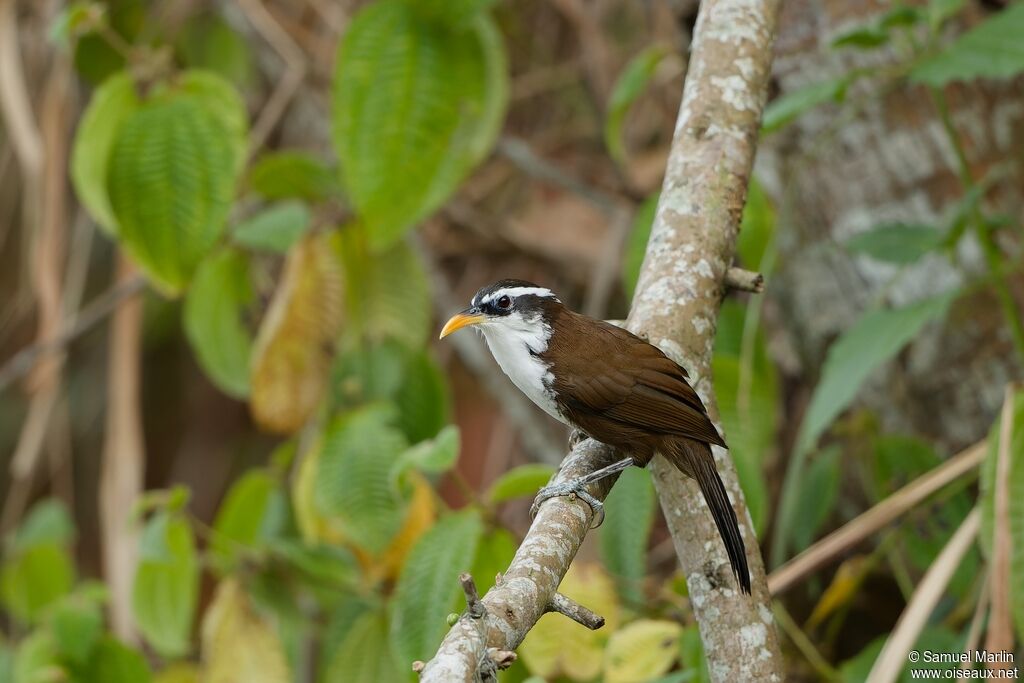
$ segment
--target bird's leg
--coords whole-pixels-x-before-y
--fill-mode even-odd
[[[588,504],[594,513],[594,521],[592,528],[600,526],[604,520],[604,507],[602,502],[598,500],[586,490],[586,486],[607,477],[618,473],[636,464],[632,457],[620,459],[614,463],[572,480],[543,487],[538,493],[531,507],[531,516],[535,516],[541,504],[550,498],[564,496],[576,496]]]

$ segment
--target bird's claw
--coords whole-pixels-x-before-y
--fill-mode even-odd
[[[577,481],[568,482],[546,486],[540,489],[530,509],[531,518],[535,517],[541,505],[546,501],[552,498],[565,496],[576,497],[584,501],[590,506],[594,516],[592,521],[591,528],[598,528],[603,522],[605,517],[604,504],[587,491],[584,483]]]

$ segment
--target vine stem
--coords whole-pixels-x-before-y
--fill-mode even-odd
[[[980,243],[988,266],[993,276],[993,284],[1005,318],[1009,327],[1015,348],[1021,361],[1024,362],[1024,325],[1006,280],[1004,258],[978,208],[974,205],[969,214],[969,219]],[[950,142],[956,158],[958,175],[965,194],[973,190],[976,185],[965,151],[953,122],[945,95],[939,87],[929,86],[928,90],[931,98],[938,112],[943,129]]]

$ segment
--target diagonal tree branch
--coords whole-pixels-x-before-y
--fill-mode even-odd
[[[628,323],[631,330],[649,339],[689,370],[694,385],[713,417],[717,417],[710,369],[717,314],[732,259],[754,155],[771,62],[771,53],[779,0],[704,0],[700,7],[689,68],[661,198]],[[716,528],[696,485],[687,481],[659,457],[652,466],[659,495],[687,581],[712,678],[717,681],[782,681],[783,664],[773,621],[762,560],[734,467],[724,451],[716,448],[717,465],[737,512],[750,566],[754,594],[748,599],[733,588],[728,562]],[[545,502],[502,581],[479,601],[487,613],[477,618],[465,614],[450,630],[432,661],[415,666],[424,682],[494,680],[496,664],[489,651],[513,651],[544,612],[590,526],[591,510],[581,501],[562,498]],[[614,450],[587,439],[571,450],[555,480],[567,480],[616,461]],[[591,493],[602,500],[613,482],[606,480],[590,486]]]

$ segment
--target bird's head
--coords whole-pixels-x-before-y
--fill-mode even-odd
[[[562,304],[551,290],[526,281],[505,279],[480,289],[473,297],[468,308],[453,316],[445,325],[440,334],[441,339],[464,327],[473,326],[486,334],[512,333],[533,335],[540,337],[550,330],[550,316],[553,308]]]

